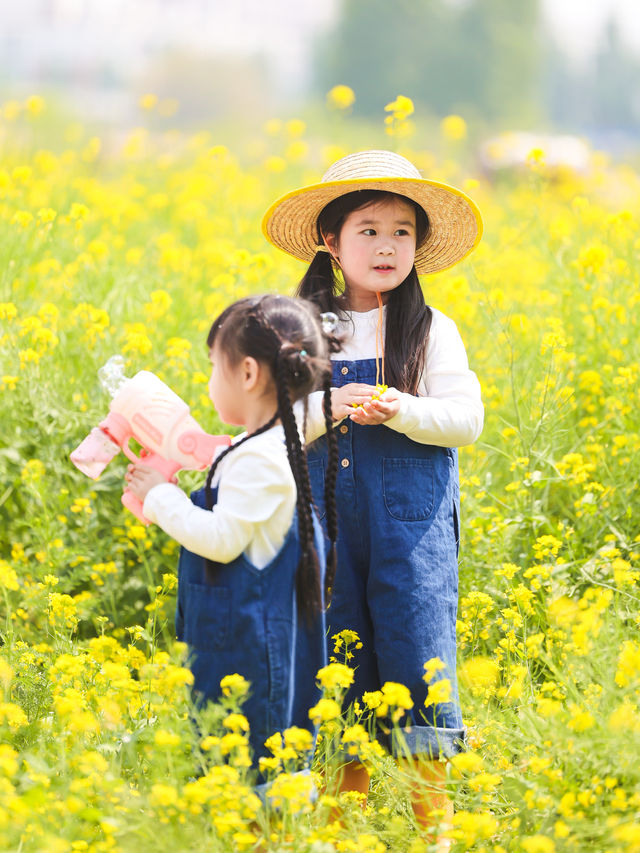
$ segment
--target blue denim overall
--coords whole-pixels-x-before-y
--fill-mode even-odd
[[[401,723],[410,727],[403,733],[405,745],[391,744],[392,750],[434,756],[449,756],[463,749],[464,729],[458,701],[456,675],[456,622],[458,591],[459,491],[456,450],[418,443],[384,425],[361,426],[346,418],[336,429],[339,455],[337,486],[338,528],[338,565],[331,602],[327,612],[328,638],[345,628],[356,630],[364,646],[354,654],[355,681],[346,698],[347,703],[369,691],[379,690],[386,681],[402,683],[409,688],[414,706]],[[451,702],[425,707],[428,688],[423,678],[425,661],[438,656],[447,666],[435,678],[447,677],[452,683]],[[376,385],[376,359],[352,361],[333,361],[333,387],[355,382]],[[326,441],[322,437],[309,446],[309,466],[313,493],[319,512],[324,519],[324,473],[327,462]]]
[[[296,606],[295,575],[300,553],[296,514],[279,553],[267,566],[259,570],[243,554],[228,564],[215,564],[217,571],[213,584],[206,578],[205,559],[183,548],[180,553],[176,632],[178,639],[189,644],[190,666],[194,676],[193,693],[196,702],[215,701],[221,697],[220,681],[226,675],[238,673],[251,683],[250,693],[242,709],[250,724],[249,742],[253,755],[253,766],[257,769],[259,757],[270,754],[264,746],[265,740],[275,732],[295,725],[316,732],[308,717],[308,710],[319,700],[321,693],[315,682],[316,672],[326,664],[324,613],[320,613],[309,626],[299,620]],[[322,532],[314,513],[315,543],[323,576],[325,559]],[[205,489],[192,492],[191,499],[196,506],[206,508]],[[214,503],[217,499],[217,489],[213,489]]]

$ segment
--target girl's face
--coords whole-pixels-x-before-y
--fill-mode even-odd
[[[212,367],[210,379],[208,385],[209,396],[221,419],[225,424],[240,425],[245,425],[245,414],[242,408],[242,396],[239,392],[239,368],[234,368],[224,357],[215,344],[209,354]]]
[[[376,292],[382,293],[385,302],[385,295],[403,282],[409,274],[414,264],[416,245],[416,224],[415,209],[410,203],[398,198],[370,204],[347,215],[339,235],[326,234],[327,246],[340,265],[346,285],[346,295],[350,309],[359,312],[367,311],[378,306]]]

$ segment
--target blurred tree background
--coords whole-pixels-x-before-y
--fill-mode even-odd
[[[624,42],[618,26],[610,20],[594,58],[582,66],[575,66],[549,35],[539,0],[397,0],[392,4],[384,0],[343,0],[336,26],[318,41],[314,64],[316,93],[322,93],[337,83],[349,85],[359,94],[354,110],[361,115],[379,115],[382,106],[402,91],[423,109],[440,117],[456,112],[496,128],[510,126],[553,128],[568,131],[591,131],[597,128],[617,129],[631,133],[640,130],[640,59]]]
[[[443,0],[398,0],[393,5],[384,0],[345,0],[341,18],[319,47],[316,71],[319,92],[339,81],[351,86],[358,94],[358,108],[363,114],[378,115],[382,106],[401,92],[429,111],[441,116],[456,112],[468,116],[481,116],[492,122],[509,117],[510,121],[539,121],[544,113],[543,93],[539,85],[540,71],[543,61],[537,0],[524,0],[516,4],[507,0],[474,0],[463,5],[448,3]]]

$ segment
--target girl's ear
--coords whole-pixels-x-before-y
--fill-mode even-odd
[[[241,380],[244,390],[250,391],[255,388],[260,378],[261,371],[261,367],[258,361],[254,358],[246,355],[240,364],[240,372]]]
[[[334,259],[338,259],[338,242],[337,238],[335,234],[328,233],[323,235],[324,242],[329,252]]]

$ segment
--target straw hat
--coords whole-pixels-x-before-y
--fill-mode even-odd
[[[426,238],[416,251],[415,266],[419,274],[430,273],[448,268],[463,258],[474,249],[482,236],[482,218],[474,202],[458,189],[444,184],[423,179],[414,165],[407,159],[390,151],[371,150],[348,155],[332,165],[319,183],[292,191],[277,200],[265,214],[262,224],[263,233],[272,244],[299,259],[310,262],[318,249],[317,219],[323,208],[334,199],[351,191],[373,189],[393,192],[411,199],[422,207],[428,215],[429,229]]]

